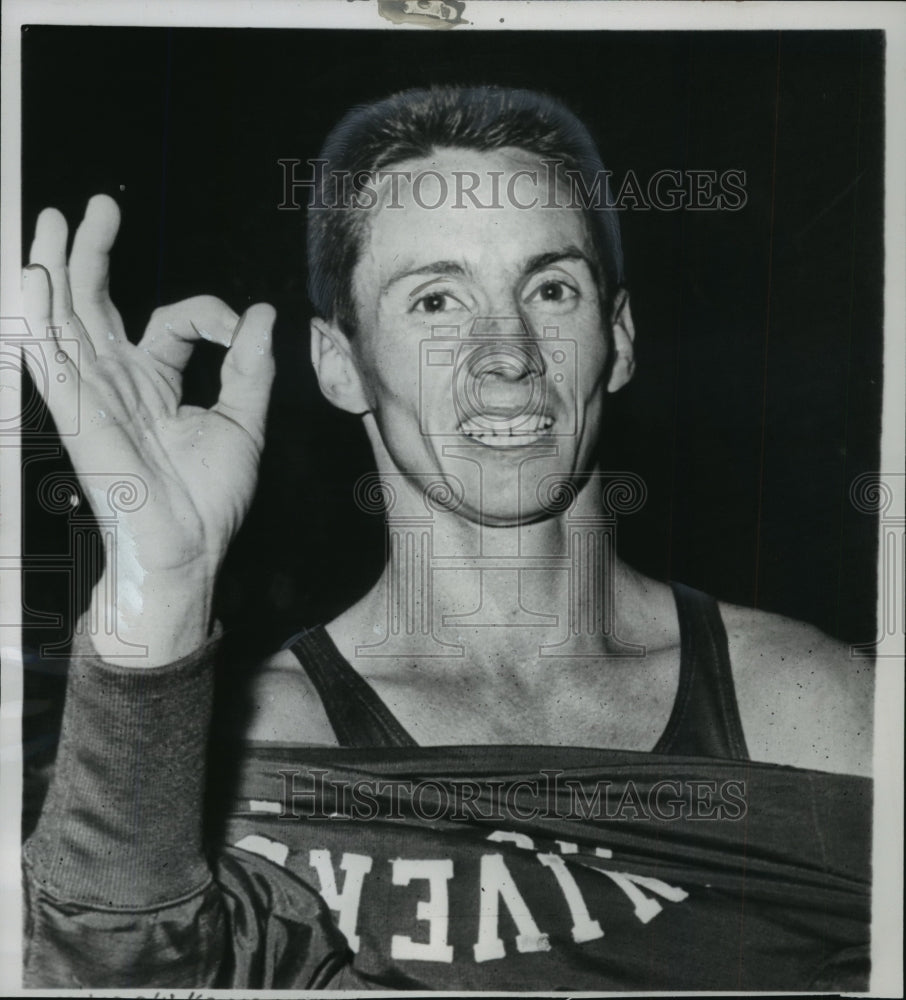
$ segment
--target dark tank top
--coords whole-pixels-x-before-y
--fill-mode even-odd
[[[680,583],[671,583],[677,607],[681,641],[681,656],[678,688],[671,715],[661,736],[653,748],[652,753],[749,760],[741,724],[730,663],[726,631],[715,599]],[[318,693],[341,747],[414,747],[418,745],[366,680],[344,658],[322,625],[294,636],[285,646],[294,652]]]

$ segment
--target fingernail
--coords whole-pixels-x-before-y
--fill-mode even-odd
[[[231,340],[229,336],[225,337],[212,335],[208,330],[193,323],[191,325],[199,337],[209,342],[218,344],[227,348],[231,347]]]
[[[45,267],[40,264],[34,263],[23,266],[23,277],[32,272],[41,273],[47,276],[49,282],[49,275]]]
[[[243,312],[234,328],[229,335],[229,342],[228,346],[232,346],[235,342],[247,317],[247,312]]]
[[[21,278],[23,285],[28,281],[30,272],[42,272],[46,275],[46,271],[41,264],[30,264],[23,267]],[[48,286],[50,282],[49,276],[47,276]]]
[[[245,312],[234,320],[233,315],[223,314],[221,315],[222,328],[224,332],[227,348],[235,342],[236,336],[245,318]]]

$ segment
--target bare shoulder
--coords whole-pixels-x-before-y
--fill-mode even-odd
[[[261,663],[250,683],[249,700],[249,720],[243,736],[248,740],[285,743],[304,743],[337,746],[337,740],[318,693],[291,650],[281,650]]]
[[[721,603],[720,608],[726,629],[742,724],[750,754],[754,760],[842,773],[872,775],[873,665],[870,660],[851,658],[848,647],[812,626],[779,615]]]

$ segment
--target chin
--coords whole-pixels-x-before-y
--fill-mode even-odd
[[[554,516],[551,512],[539,507],[528,511],[508,509],[487,504],[482,508],[472,507],[464,503],[456,512],[459,516],[476,524],[487,527],[502,528],[513,528],[541,522]]]
[[[497,489],[486,479],[481,493],[467,494],[457,513],[476,523],[491,527],[514,527],[539,523],[557,517],[573,504],[581,488],[580,481],[573,473],[560,467],[541,463],[533,463],[523,471],[524,478],[520,481],[514,478],[507,487]]]

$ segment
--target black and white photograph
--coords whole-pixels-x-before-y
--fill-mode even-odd
[[[10,3],[4,15],[3,346],[3,815],[5,984],[21,995],[59,990],[198,997],[221,990],[563,994],[804,991],[895,996],[902,987],[902,716],[906,476],[903,472],[903,4],[669,4],[418,2],[377,3],[101,5]]]

